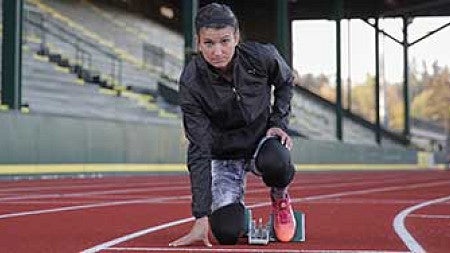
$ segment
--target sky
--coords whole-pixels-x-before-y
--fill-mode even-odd
[[[335,57],[336,48],[335,43],[335,21],[321,20],[307,20],[292,22],[293,40],[293,67],[301,74],[311,73],[316,75],[323,73],[333,80],[335,79],[336,62]],[[367,73],[374,75],[375,71],[375,35],[374,28],[360,20],[355,19],[350,21],[350,57],[348,57],[348,43],[349,39],[348,28],[348,20],[341,21],[341,66],[342,70],[341,75],[343,81],[348,79],[350,65],[350,76],[353,83],[361,83],[365,80]],[[409,59],[416,62],[418,71],[422,72],[422,61],[426,61],[429,72],[433,62],[437,60],[440,66],[450,66],[450,26],[449,26],[412,46],[409,50]],[[386,36],[380,35],[380,61],[385,64],[380,66],[380,73],[383,79],[383,70],[385,80],[390,83],[403,81],[403,50],[401,46]],[[450,17],[432,18],[428,17],[415,18],[409,26],[409,33],[408,42],[412,42],[433,30],[449,22]],[[402,19],[379,19],[379,27],[401,41],[402,37]]]

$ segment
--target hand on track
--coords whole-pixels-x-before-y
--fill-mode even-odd
[[[203,217],[196,220],[190,232],[186,235],[170,243],[169,242],[169,246],[175,247],[180,246],[187,246],[199,241],[203,242],[204,245],[208,247],[212,247],[212,245],[209,240],[208,236],[209,226],[208,219],[207,217]]]

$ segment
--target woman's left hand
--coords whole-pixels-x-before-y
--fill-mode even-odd
[[[271,127],[273,128],[268,129],[266,133],[266,136],[276,136],[280,137],[282,144],[289,150],[291,150],[293,146],[293,143],[291,137],[284,131],[280,128],[276,127]]]
[[[205,246],[210,247],[212,247],[212,244],[210,242],[208,237],[209,225],[208,217],[205,216],[196,220],[190,232],[186,235],[170,243],[169,244],[170,247],[187,246],[193,244],[197,242],[202,242]]]

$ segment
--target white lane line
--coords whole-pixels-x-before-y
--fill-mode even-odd
[[[342,186],[346,187],[351,186],[360,186],[358,185],[366,186],[372,184],[377,184],[396,183],[401,183],[405,181],[406,180],[395,178],[397,179],[387,179],[383,181],[376,181],[378,180],[370,181],[366,181],[360,182],[362,181],[350,182],[339,183],[329,184],[320,184],[303,186],[302,189],[307,189],[314,188],[312,189],[328,188],[332,188]]]
[[[51,198],[83,197],[90,196],[121,194],[125,193],[144,192],[150,191],[155,192],[161,191],[172,190],[189,189],[190,185],[180,186],[160,186],[158,187],[151,184],[153,183],[140,183],[139,185],[151,185],[152,187],[139,188],[131,189],[120,189],[95,191],[91,191],[76,193],[59,193],[37,194],[11,195],[7,197],[0,197],[0,204],[16,200],[38,199]],[[348,186],[346,187],[354,186],[376,184],[381,182],[375,181],[371,181],[367,182],[347,183],[321,184],[293,186],[290,189],[294,190],[299,189],[309,189],[332,188],[343,186]],[[258,187],[259,186],[263,186],[260,183],[256,184],[248,184],[247,188],[257,187],[260,189],[255,189],[250,192],[254,193],[267,192],[267,187]],[[402,182],[398,180],[389,180],[382,183],[389,183]],[[75,189],[80,187],[73,187],[67,186],[62,188],[71,189]],[[86,184],[82,187],[85,188]],[[138,185],[136,184],[133,187]]]
[[[201,248],[187,247],[183,248],[153,247],[113,247],[106,250],[119,251],[123,252],[128,251],[139,251],[162,252],[178,252],[182,251],[189,252],[225,252],[235,253],[233,252],[242,253],[408,253],[409,251],[370,250],[318,250],[284,249],[272,249],[250,248],[212,248]]]
[[[81,197],[102,195],[121,194],[125,193],[144,192],[149,192],[147,191],[156,192],[178,190],[190,190],[189,184],[184,186],[156,186],[140,188],[122,189],[105,190],[97,191],[90,191],[74,193],[57,193],[39,194],[11,195],[7,197],[0,197],[0,204],[4,203],[7,201],[17,200],[36,199],[53,198],[76,197]]]
[[[67,211],[81,210],[85,209],[103,207],[124,205],[140,203],[163,203],[161,202],[176,200],[174,201],[187,200],[191,199],[191,195],[180,195],[182,196],[168,197],[164,197],[154,198],[156,197],[148,198],[141,198],[137,199],[120,201],[106,202],[97,203],[81,205],[61,207],[57,208],[46,209],[42,209],[30,211],[25,211],[13,213],[5,214],[0,214],[0,219],[3,219],[19,217],[32,215],[36,215],[52,213]],[[94,194],[99,194],[99,192],[89,192],[87,193],[83,193],[67,194],[64,196],[68,196],[72,197],[74,196],[81,197],[88,196]],[[175,187],[170,188],[165,190],[171,190]],[[8,202],[3,202],[1,204],[5,204]]]
[[[56,208],[46,209],[42,209],[30,211],[25,211],[19,212],[0,215],[0,219],[4,219],[32,215],[36,215],[68,211],[80,210],[92,208],[133,204],[140,203],[156,203],[165,201],[176,200],[190,199],[191,195],[185,195],[183,196],[175,197],[143,199],[138,199],[122,201],[106,202],[82,205],[71,206]],[[293,202],[308,201],[320,199],[330,198],[351,195],[368,193],[391,190],[398,189],[402,189],[398,187],[384,187],[382,188],[377,188],[360,191],[355,191],[345,192],[334,194],[321,195],[314,197],[307,197],[298,199],[294,199]],[[439,182],[434,183],[430,183],[408,186],[404,186],[403,188],[426,186],[438,184],[444,184]],[[256,204],[250,207],[255,207],[266,206],[272,204],[269,202],[264,202],[266,203]],[[254,191],[249,191],[250,194]],[[255,192],[260,190],[254,190]],[[446,181],[443,183],[447,183]]]
[[[125,182],[108,183],[104,182],[105,183],[98,182],[92,181],[94,182],[87,182],[82,184],[68,185],[44,186],[30,186],[10,188],[6,188],[0,189],[0,193],[1,192],[9,193],[9,195],[14,194],[14,192],[35,191],[39,192],[40,191],[55,190],[59,189],[59,190],[63,189],[68,190],[76,189],[93,188],[109,188],[113,187],[130,188],[143,186],[158,187],[172,187],[178,185],[179,187],[183,186],[190,187],[189,182],[185,181],[173,182],[133,182],[129,183],[125,181]],[[248,185],[253,186],[262,185],[256,182]]]
[[[96,197],[94,198],[84,198],[80,200],[70,200],[72,199],[64,200],[58,200],[60,199],[52,200],[53,199],[47,200],[16,201],[12,201],[4,202],[0,203],[1,206],[22,205],[56,205],[61,207],[61,205],[69,204],[78,205],[87,204],[102,203],[108,201],[127,201],[131,200],[132,201],[136,200],[149,199],[149,195],[129,196],[118,196],[107,198]],[[169,199],[167,200],[163,199],[157,203],[172,204],[181,204],[190,203],[190,198],[186,198],[180,199]],[[161,196],[157,198],[167,197],[165,196]],[[181,196],[187,196],[186,194]]]
[[[370,194],[370,193],[390,191],[407,189],[423,187],[435,186],[445,184],[450,184],[446,181],[439,182],[418,184],[405,186],[387,187],[375,188],[363,190],[351,191],[347,191],[339,193],[320,195],[312,196],[301,198],[291,199],[292,202],[299,202],[307,200],[311,200],[331,198],[355,195]],[[163,224],[157,227],[160,229],[155,229],[155,227],[151,227],[147,229],[142,230],[135,233],[122,236],[111,241],[106,242],[85,250],[81,253],[92,253],[107,249],[107,248],[118,244],[119,243],[131,240],[137,237],[136,235],[142,236],[151,233],[174,226],[173,223],[178,221],[177,225],[188,222],[193,220],[193,218],[184,218],[186,219],[179,220],[172,222]],[[246,206],[249,208],[254,208],[267,206],[271,205],[271,202],[267,202]],[[150,232],[144,232],[146,231],[152,231]],[[113,242],[119,242],[117,243],[111,243]]]
[[[410,251],[417,253],[424,253],[426,252],[423,248],[414,238],[408,231],[405,226],[405,218],[411,213],[415,211],[424,207],[438,203],[443,202],[450,200],[450,196],[440,198],[424,202],[410,207],[403,210],[395,216],[393,225],[395,231]]]
[[[138,203],[141,201],[145,202],[146,201],[141,199],[147,199],[147,197],[142,198],[131,200],[127,200],[111,202],[92,203],[85,203],[84,205],[80,205],[56,208],[46,209],[42,210],[24,211],[16,213],[12,213],[8,214],[0,215],[0,219],[4,219],[8,218],[19,217],[29,215],[34,215],[70,211],[92,208],[110,206],[124,205]],[[0,203],[1,204],[9,204],[25,199],[56,198],[60,199],[66,197],[78,197],[97,196],[104,194],[109,194],[137,192],[141,191],[141,189],[129,189],[127,190],[120,190],[100,191],[86,192],[80,193],[58,194],[25,195],[20,197],[16,197],[0,198],[0,201],[9,201]],[[171,201],[176,200],[177,201],[190,199],[190,195],[185,195],[180,198],[173,199],[171,198],[159,198],[160,202]],[[267,188],[264,187],[259,189],[254,189],[246,193],[252,193],[267,192]],[[155,190],[160,191],[167,190],[166,187],[161,187],[155,188],[143,188],[143,191],[148,190]],[[305,189],[301,186],[297,186],[295,187],[291,187],[291,189]],[[350,183],[345,186],[359,185],[362,183]],[[171,190],[179,187],[169,187]],[[341,186],[340,182],[339,184],[332,184]],[[318,186],[320,189],[323,185]],[[30,204],[32,203],[30,200]]]
[[[67,211],[81,210],[84,209],[103,207],[114,206],[133,204],[140,203],[157,203],[161,201],[168,200],[177,199],[190,198],[190,195],[184,195],[186,196],[181,196],[162,198],[152,198],[132,200],[122,201],[108,202],[91,204],[83,205],[71,206],[56,208],[47,209],[30,211],[19,212],[0,215],[0,219],[4,219],[24,216],[46,214]]]
[[[376,184],[397,183],[401,183],[405,181],[403,180],[394,179],[392,180],[386,180],[381,182],[379,181],[360,182],[352,183],[343,183],[323,184],[318,184],[303,186],[305,185],[294,186],[290,186],[289,189],[290,191],[295,190],[313,189],[330,188],[334,188],[344,186],[344,187],[361,186],[367,186],[371,184]],[[255,189],[249,192],[253,193],[255,193],[268,192],[267,187],[262,187],[264,188],[256,189]],[[248,185],[247,188],[249,188]]]
[[[388,200],[376,199],[353,199],[351,198],[341,199],[336,198],[336,199],[313,200],[306,201],[302,201],[302,203],[315,204],[344,204],[342,205],[349,204],[372,204],[377,205],[384,204],[388,205],[397,204],[415,204],[420,203],[427,200],[408,200],[392,199]],[[257,203],[267,200],[264,198],[246,198],[246,203],[254,203],[259,202]]]
[[[414,189],[419,188],[436,186],[450,184],[450,182],[446,181],[440,181],[442,182],[422,183],[417,184],[402,186],[395,186],[376,188],[362,190],[358,190],[348,191],[337,193],[306,197],[297,199],[292,199],[291,201],[292,203],[308,201],[327,199],[332,198],[336,198],[349,196],[360,195],[390,191],[410,189]],[[267,206],[271,205],[271,202],[264,202],[257,204],[253,205],[253,207],[258,207]]]
[[[64,204],[73,205],[77,205],[99,203],[98,201],[92,200],[90,201],[15,201],[2,203],[3,206],[8,205],[22,205],[26,206],[33,205],[60,205]]]
[[[302,177],[303,175],[307,175],[311,172],[300,173],[296,177],[294,182],[299,183],[303,185],[307,184],[312,186],[319,184],[342,183],[360,182],[369,179],[371,180],[375,180],[379,182],[383,182],[387,180],[394,179],[398,179],[400,178],[407,182],[407,177],[400,177],[396,175],[389,174],[389,176],[384,176],[376,175],[376,177],[371,177],[364,173],[357,176],[349,177],[349,175],[345,173],[331,173],[332,177],[328,172],[317,172],[314,174],[318,177]],[[442,178],[428,178],[428,180],[437,180]],[[338,177],[342,175],[345,176]]]
[[[433,219],[450,219],[450,215],[433,215],[417,214],[412,214],[408,216],[411,217],[418,218]]]
[[[191,218],[186,218],[167,223],[158,226],[150,227],[150,228],[138,231],[123,237],[117,238],[113,240],[109,241],[97,246],[95,246],[89,249],[82,251],[82,253],[94,252],[98,252],[99,251],[121,243],[131,239],[139,237],[153,232],[174,226],[189,222],[194,220],[194,217],[189,217]]]
[[[82,197],[99,195],[118,194],[128,193],[147,192],[151,191],[152,193],[155,192],[174,190],[180,190],[189,189],[189,186],[179,186],[177,187],[169,186],[166,187],[149,187],[132,189],[114,190],[109,190],[95,191],[75,193],[62,193],[40,194],[23,195],[19,196],[7,197],[0,198],[0,205],[2,201],[3,202],[15,200],[37,199],[50,198],[57,198],[78,197]]]
[[[0,192],[13,192],[36,191],[41,191],[61,189],[71,190],[73,189],[96,188],[101,188],[118,187],[123,186],[128,188],[148,185],[151,186],[161,186],[159,185],[168,186],[172,186],[176,184],[179,185],[188,185],[188,182],[176,182],[172,183],[162,182],[150,182],[128,183],[106,183],[102,184],[98,182],[91,182],[90,184],[86,183],[78,185],[66,185],[60,186],[62,185],[52,186],[35,186],[8,188],[4,189],[0,189]]]

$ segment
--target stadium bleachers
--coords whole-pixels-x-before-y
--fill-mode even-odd
[[[34,52],[40,44],[28,43],[29,50],[23,50],[23,66],[22,70],[23,74],[23,97],[22,99],[23,103],[28,104],[30,112],[65,115],[70,116],[99,118],[103,119],[118,120],[143,121],[150,121],[154,118],[158,118],[158,108],[155,106],[153,110],[147,109],[132,99],[123,96],[119,97],[105,89],[102,89],[95,85],[91,85],[80,81],[77,77],[62,68],[56,66],[48,61],[46,57],[37,56]]]
[[[158,47],[164,48],[164,52],[173,57],[172,61],[181,61],[178,57],[182,54],[183,38],[159,25],[141,17],[111,7],[94,5],[87,1],[30,0],[26,6],[25,17],[30,20],[25,22],[27,47],[23,54],[23,101],[29,104],[30,111],[63,115],[146,122],[152,122],[169,118],[179,117],[179,108],[167,103],[159,97],[151,99],[157,92],[157,83],[164,70],[175,78],[181,70],[180,64],[164,65],[162,71],[160,66],[143,67],[142,50],[145,43]],[[336,140],[334,107],[324,102],[301,89],[296,89],[292,103],[292,110],[291,128],[305,137],[315,140]],[[80,57],[75,56],[79,45],[85,52],[83,64],[89,64],[89,58],[92,66],[92,74],[109,81],[115,87],[100,88],[87,82],[82,86],[79,78],[53,63],[49,63],[46,57],[36,56],[35,52],[41,50],[42,32],[41,21],[45,17],[45,39],[49,52],[61,56],[71,62],[79,63]],[[371,127],[353,118],[344,115],[343,122],[344,142],[375,145],[375,135]],[[402,146],[392,136],[384,135],[382,146]],[[115,57],[120,58],[122,62],[119,79],[117,68],[119,64]]]
[[[177,78],[181,71],[183,59],[183,38],[181,35],[171,31],[156,23],[142,17],[102,5],[95,5],[88,1],[74,1],[32,0],[40,10],[50,14],[55,18],[65,23],[82,34],[92,38],[97,43],[103,44],[110,47],[125,59],[138,65],[142,64],[143,48],[143,44],[146,43],[164,49],[166,59],[164,67],[166,74],[173,78]]]
[[[333,104],[322,99],[303,88],[297,87],[294,92],[294,96],[292,102],[292,114],[291,127],[298,131],[303,135],[315,140],[325,140],[327,141],[336,140],[336,136],[335,132],[336,124],[335,108]],[[348,143],[376,145],[375,135],[370,123],[352,114],[347,112],[342,119],[343,129],[343,136],[344,142]],[[403,146],[396,138],[383,132],[382,134],[383,138],[382,143],[383,146]]]
[[[31,31],[40,30],[42,25],[45,30],[46,41],[51,45],[50,51],[57,51],[65,56],[74,58],[76,47],[85,50],[90,59],[91,68],[99,72],[106,77],[115,80],[118,85],[127,86],[136,86],[152,90],[156,89],[155,79],[159,76],[157,73],[146,71],[124,60],[114,47],[108,46],[108,41],[103,40],[102,43],[95,39],[97,36],[90,36],[86,35],[86,31],[82,32],[77,29],[75,25],[71,23],[65,23],[59,19],[53,17],[59,17],[54,11],[52,16],[38,8],[28,7],[25,12],[27,15],[28,25],[33,26]],[[41,36],[41,31],[37,31],[34,35]]]
[[[36,29],[28,22],[24,22],[24,29],[22,57],[22,103],[30,113],[54,114],[58,115],[116,120],[147,122],[159,122],[169,120],[177,115],[166,111],[161,106],[165,103],[158,103],[150,94],[141,94],[126,90],[122,90],[119,97],[115,90],[102,88],[88,83],[71,73],[70,68],[58,66],[57,62],[50,62],[51,56],[71,49],[67,43],[52,37],[47,33],[46,39],[52,50],[52,54],[41,56],[35,53],[42,49],[41,41],[37,34]],[[155,78],[148,78],[155,83]]]

